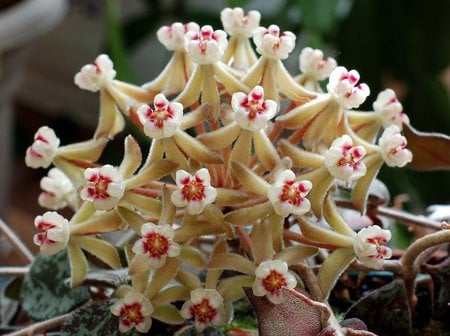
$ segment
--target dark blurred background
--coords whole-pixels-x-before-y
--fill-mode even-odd
[[[177,21],[184,22],[195,21],[201,25],[210,24],[217,29],[222,28],[219,17],[222,8],[240,6],[246,10],[255,9],[262,13],[262,25],[278,24],[282,30],[289,30],[297,34],[297,47],[285,64],[292,74],[298,74],[298,56],[301,48],[308,46],[323,49],[327,55],[335,57],[339,64],[359,71],[362,81],[369,85],[372,93],[361,109],[369,111],[379,91],[389,87],[395,90],[414,127],[419,130],[450,134],[450,0],[282,0],[278,1],[256,0],[235,0],[221,1],[199,0],[73,0],[67,2],[68,8],[63,20],[50,31],[29,43],[31,47],[22,85],[14,98],[14,178],[10,188],[10,200],[6,217],[15,222],[22,218],[26,221],[41,213],[36,200],[39,190],[39,179],[45,172],[24,167],[24,153],[38,127],[45,124],[55,128],[63,144],[88,138],[95,127],[98,109],[98,95],[77,89],[73,83],[73,77],[83,64],[90,63],[99,53],[107,52],[113,60],[120,79],[141,85],[156,76],[171,55],[155,39],[155,31],[161,26]],[[423,213],[428,204],[448,204],[450,200],[450,172],[417,172],[406,169],[383,168],[379,176],[387,185],[393,195],[407,193],[411,199],[404,206],[415,213]]]

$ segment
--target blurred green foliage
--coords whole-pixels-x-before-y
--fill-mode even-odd
[[[119,23],[120,8],[118,0],[105,0],[107,15],[107,43],[109,51],[116,64],[120,79],[131,80],[135,77],[131,72],[126,55],[158,29],[162,25],[177,21],[184,22],[195,21],[201,25],[209,24],[216,28],[221,28],[220,15],[221,5],[232,7],[240,6],[247,10],[254,9],[262,12],[261,25],[278,24],[282,30],[290,30],[297,34],[297,47],[309,46],[323,49],[327,54],[336,58],[339,64],[359,71],[362,81],[367,83],[371,89],[371,95],[361,110],[369,110],[379,91],[390,86],[396,91],[413,126],[419,130],[450,134],[450,111],[449,88],[444,85],[443,78],[446,69],[448,83],[450,75],[450,0],[282,0],[278,1],[256,0],[229,0],[217,3],[217,8],[193,6],[200,1],[180,0],[141,0],[144,10],[124,22]],[[420,172],[385,167],[380,174],[380,179],[387,184],[392,194],[407,193],[410,197],[409,208],[420,211],[429,204],[450,202],[450,174],[446,172]],[[298,65],[291,71],[298,71]],[[297,57],[294,51],[292,58]]]

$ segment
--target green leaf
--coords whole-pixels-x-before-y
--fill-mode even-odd
[[[450,137],[446,135],[437,133],[428,133],[420,132],[408,125],[404,124],[403,129],[404,134],[408,142],[407,148],[413,153],[413,159],[411,163],[409,163],[407,167],[416,170],[428,171],[443,170],[450,170],[450,157],[448,154],[450,151]]]
[[[82,336],[98,336],[102,335],[115,336],[134,336],[141,335],[134,328],[126,333],[121,333],[119,330],[119,319],[110,312],[110,306],[114,303],[111,299],[110,301],[96,303],[85,306],[76,310],[65,322],[62,328],[63,332],[62,335],[65,336],[75,335]]]
[[[345,319],[356,317],[364,321],[370,331],[380,335],[390,336],[399,335],[408,335],[408,332],[411,327],[411,313],[409,307],[403,282],[402,280],[398,279],[380,288],[373,291],[358,301],[350,308],[346,314]]]
[[[64,284],[64,280],[70,277],[70,269],[67,252],[61,252],[53,256],[38,255],[31,267],[29,272],[25,275],[21,290],[21,300],[23,307],[32,319],[37,320],[43,320],[65,314],[89,299],[90,295],[87,287],[83,287],[75,289],[71,289]]]

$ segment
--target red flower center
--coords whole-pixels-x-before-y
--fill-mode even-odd
[[[173,113],[170,108],[166,108],[166,106],[165,105],[161,106],[155,105],[155,110],[154,110],[150,108],[147,110],[147,117],[150,122],[152,122],[155,126],[159,128],[163,128],[164,124],[165,121],[173,118]]]
[[[280,201],[283,202],[287,202],[294,205],[298,205],[302,202],[303,198],[303,193],[307,191],[301,184],[297,185],[292,181],[286,181],[283,186],[282,191],[280,197]]]
[[[109,197],[109,195],[107,191],[109,185],[112,181],[110,177],[99,175],[101,174],[94,174],[89,180],[88,182],[90,182],[90,187],[88,187],[88,193],[91,197],[104,199]]]
[[[217,314],[217,310],[210,305],[208,300],[209,299],[205,298],[201,301],[201,303],[194,305],[191,306],[191,314],[196,316],[197,320],[203,324],[207,323],[213,319]]]
[[[195,176],[193,179],[186,179],[186,180],[182,182],[183,186],[181,191],[184,198],[188,201],[197,201],[201,200],[205,198],[205,187],[203,182],[204,181],[199,178]]]
[[[136,302],[131,304],[126,304],[122,307],[120,311],[120,315],[122,316],[122,323],[126,325],[126,326],[130,326],[132,324],[137,324],[141,323],[144,319],[144,317],[141,312],[141,305]]]
[[[262,284],[266,291],[269,292],[277,292],[287,285],[284,275],[274,270],[271,270],[269,275],[262,279]]]
[[[162,256],[167,254],[170,245],[168,239],[163,235],[159,233],[155,232],[147,233],[143,239],[143,245],[145,252],[149,254],[154,258],[159,258]]]

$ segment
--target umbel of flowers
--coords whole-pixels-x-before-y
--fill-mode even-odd
[[[338,276],[352,263],[364,264],[368,268],[380,269],[392,253],[387,244],[391,236],[388,229],[372,224],[356,233],[334,202],[343,189],[350,192],[355,208],[364,214],[370,186],[382,165],[401,168],[413,159],[401,127],[409,121],[393,91],[388,89],[380,93],[373,104],[373,111],[355,111],[369,97],[369,87],[360,81],[359,73],[337,65],[334,59],[325,57],[322,51],[305,47],[299,56],[301,73],[291,75],[281,62],[292,55],[296,39],[293,33],[280,31],[279,26],[260,27],[260,13],[251,10],[246,16],[241,8],[225,8],[221,14],[224,31],[191,23],[175,23],[158,30],[158,40],[174,54],[167,66],[157,78],[141,86],[117,81],[112,60],[106,55],[101,55],[75,75],[75,84],[82,89],[100,93],[98,126],[92,138],[80,143],[62,145],[55,131],[45,126],[38,130],[26,154],[26,164],[33,168],[51,168],[47,177],[42,179],[40,205],[51,210],[36,218],[35,225],[39,231],[33,239],[43,253],[49,256],[67,248],[70,260],[72,286],[81,286],[89,271],[88,252],[112,268],[128,268],[129,283],[115,290],[111,313],[119,317],[119,328],[123,333],[132,328],[147,333],[155,319],[174,324],[192,320],[198,332],[210,325],[226,325],[232,316],[231,303],[245,296],[242,287],[251,287],[255,296],[265,296],[271,305],[284,302],[283,291],[308,291],[294,265],[316,265],[319,290],[310,293],[316,301],[326,301]],[[98,160],[108,144],[124,128],[124,117],[132,120],[151,141],[144,151],[131,135],[126,137],[122,161],[117,167]],[[123,238],[116,247],[101,234],[114,231],[123,232]],[[69,206],[73,215],[66,219],[56,211]],[[321,250],[328,251],[322,264],[314,257]],[[120,262],[118,248],[125,250],[126,264]],[[224,278],[222,272],[229,269],[239,274]],[[202,242],[211,242],[211,249],[199,248]],[[174,301],[184,301],[180,310],[174,305]],[[250,45],[251,38],[256,46],[256,52]],[[205,279],[198,276],[206,270]]]

